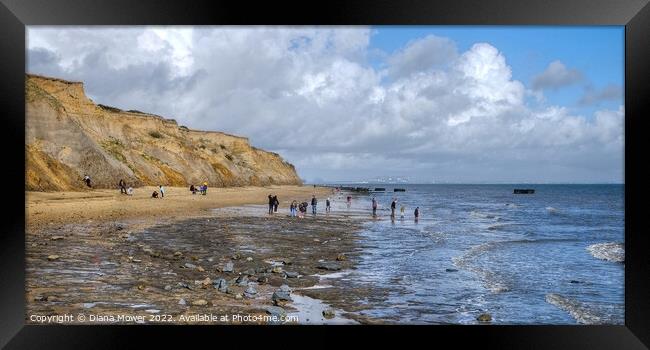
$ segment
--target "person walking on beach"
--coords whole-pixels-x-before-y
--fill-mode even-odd
[[[401,219],[404,219],[405,211],[405,206],[403,205],[401,205],[400,211],[401,215]]]
[[[158,198],[158,192],[154,190],[152,194],[152,198]]]
[[[373,217],[376,217],[377,203],[376,199],[374,196],[372,199],[372,213]]]
[[[203,195],[207,195],[208,183],[206,182],[204,182],[202,188],[202,193]]]
[[[192,184],[191,183],[189,190],[193,193],[191,194],[196,194],[196,189],[194,185]]]
[[[165,189],[164,188],[162,185],[159,185],[159,187],[161,198],[164,198]]]
[[[268,214],[273,214],[273,211],[274,201],[273,197],[270,193],[268,196],[268,204],[269,208],[268,210]]]
[[[92,188],[91,184],[91,180],[89,176],[86,174],[85,173],[83,180],[86,183],[87,187]]]
[[[326,213],[330,213],[331,209],[331,204],[329,196],[326,200]]]
[[[348,195],[347,198],[347,209],[350,209],[351,205],[351,203],[352,197]]]
[[[395,199],[394,198],[391,204],[391,217],[394,218],[395,216],[396,204],[397,200]]]
[[[273,198],[273,210],[276,214],[277,212],[277,210],[280,203],[277,197],[277,195],[274,195]]]
[[[297,215],[297,202],[294,200],[293,200],[290,205],[290,216],[292,217],[296,217]]]
[[[119,182],[120,192],[122,194],[127,194],[126,188],[126,184],[124,180],[122,179],[121,178]]]
[[[312,212],[315,216],[316,215],[317,201],[317,200],[314,194],[312,197],[311,204],[312,208]]]
[[[416,222],[418,221],[420,212],[419,211],[419,207],[416,207],[414,213],[415,220]]]

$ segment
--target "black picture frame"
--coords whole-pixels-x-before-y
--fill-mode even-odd
[[[3,191],[4,212],[0,234],[0,283],[2,287],[0,301],[0,345],[9,348],[49,348],[53,347],[112,348],[133,347],[135,336],[151,343],[165,343],[176,337],[195,339],[205,337],[216,342],[219,338],[253,340],[252,333],[265,332],[267,336],[280,338],[300,333],[315,337],[313,343],[336,342],[341,333],[388,343],[392,341],[398,344],[413,336],[427,337],[427,344],[454,344],[454,348],[472,343],[489,348],[534,348],[643,349],[650,347],[650,261],[648,233],[644,224],[647,174],[645,148],[648,112],[644,102],[650,97],[650,7],[647,0],[565,0],[561,1],[535,0],[515,0],[379,1],[265,2],[250,4],[245,2],[124,0],[103,1],[76,0],[0,0],[0,49],[2,61],[0,79],[0,109],[3,113],[4,131],[1,138],[5,166]],[[625,326],[445,326],[422,327],[390,326],[319,327],[257,327],[239,326],[226,328],[214,326],[41,326],[25,325],[25,209],[19,205],[24,199],[24,143],[25,109],[24,92],[25,70],[25,26],[30,25],[137,25],[204,24],[233,24],[432,25],[625,25],[625,181],[627,188],[625,195]]]

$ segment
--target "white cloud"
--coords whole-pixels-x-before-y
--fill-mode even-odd
[[[557,60],[550,63],[548,67],[541,73],[535,76],[532,81],[532,86],[535,90],[548,89],[546,88],[556,89],[574,84],[581,81],[583,78],[583,74],[579,71],[575,69],[568,69],[561,61]]]
[[[597,177],[622,179],[623,108],[616,111],[601,110],[590,116],[573,115],[569,109],[559,106],[534,107],[527,104],[526,96],[538,94],[514,79],[506,58],[498,49],[486,43],[478,43],[460,54],[450,39],[431,36],[409,42],[394,54],[386,56],[384,68],[378,69],[368,63],[371,29],[362,27],[263,27],[241,28],[235,27],[157,28],[141,27],[106,29],[28,27],[28,68],[30,72],[84,81],[88,93],[99,103],[151,112],[176,119],[182,124],[199,129],[221,130],[249,137],[256,146],[280,152],[307,178],[346,179],[399,173],[424,179],[471,181],[530,180],[530,176],[544,174],[549,181],[578,181]],[[536,82],[546,87],[565,85],[575,74],[558,61],[551,64]],[[540,167],[557,169],[551,173],[544,173]],[[522,167],[541,171],[522,171]]]

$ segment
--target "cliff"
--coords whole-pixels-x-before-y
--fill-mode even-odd
[[[178,125],[176,121],[137,111],[126,111],[94,103],[84,94],[83,83],[27,74],[25,87],[26,101],[26,189],[36,191],[59,191],[84,189],[83,176],[88,173],[97,188],[115,188],[120,178],[133,186],[153,185],[186,186],[208,182],[210,186],[224,187],[229,186],[292,184],[301,183],[293,165],[283,160],[278,154],[261,150],[251,146],[247,138],[217,132],[192,130]]]

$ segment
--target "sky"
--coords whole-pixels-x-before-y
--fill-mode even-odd
[[[296,167],[300,176],[308,182],[371,181],[376,178],[399,177],[415,183],[624,183],[624,26],[573,27],[501,26],[452,26],[224,27],[218,26],[170,27],[55,27],[29,26],[27,32],[27,72],[84,82],[86,93],[95,103],[159,114],[194,129],[217,130],[247,137],[254,146],[279,153]]]

